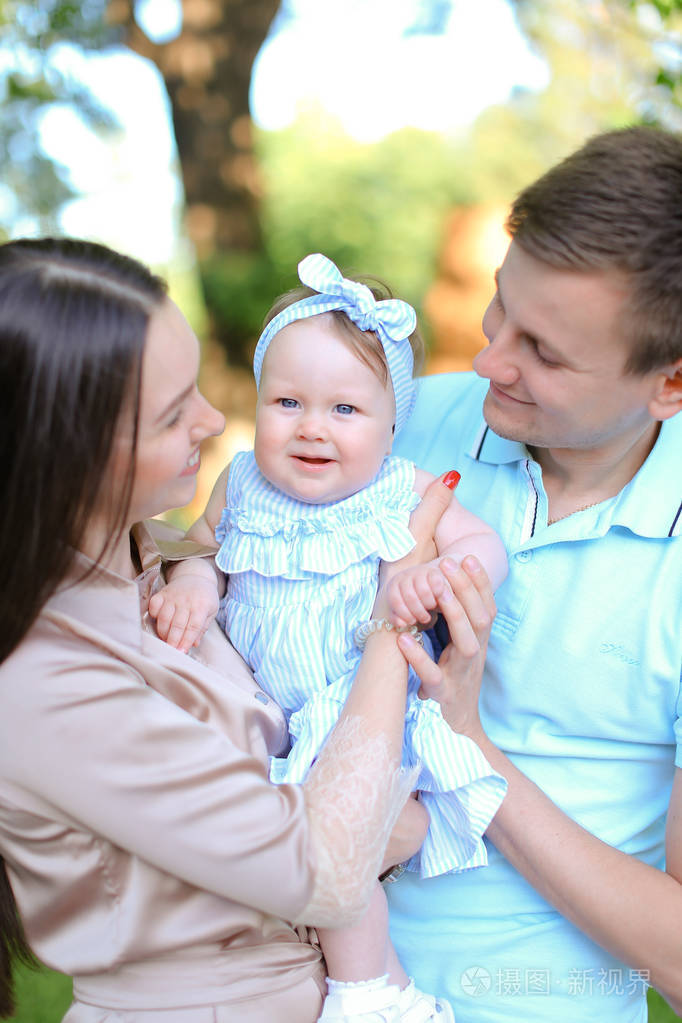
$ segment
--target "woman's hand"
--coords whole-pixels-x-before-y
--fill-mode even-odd
[[[421,680],[420,696],[436,700],[440,704],[443,716],[453,730],[477,741],[483,736],[478,710],[479,693],[488,640],[496,609],[490,581],[480,563],[471,556],[466,556],[459,567],[447,557],[440,562],[439,567],[449,585],[443,589],[439,599],[439,608],[444,617],[452,639],[436,664],[409,633],[399,635],[398,642],[400,649]]]

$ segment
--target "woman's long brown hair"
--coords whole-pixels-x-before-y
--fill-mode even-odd
[[[0,541],[0,663],[20,644],[46,602],[68,571],[105,481],[116,431],[123,411],[131,410],[136,423],[142,355],[150,314],[165,300],[165,284],[140,263],[98,244],[66,239],[23,239],[0,245],[0,433],[3,437],[0,470],[3,481],[3,516]],[[13,1012],[12,959],[33,960],[18,913],[5,861],[0,857],[0,1018]],[[127,482],[111,511],[110,543],[124,529],[135,467],[134,436]]]

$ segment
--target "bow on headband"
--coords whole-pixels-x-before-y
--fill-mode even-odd
[[[259,387],[264,356],[273,337],[284,327],[297,320],[334,310],[341,310],[363,331],[373,330],[381,341],[393,387],[396,410],[395,433],[399,431],[411,413],[415,398],[414,382],[412,378],[413,358],[409,337],[416,327],[416,314],[408,303],[395,299],[377,301],[367,285],[344,278],[334,263],[321,253],[306,256],[298,265],[299,280],[317,293],[288,306],[273,318],[260,336],[254,356],[254,376]]]

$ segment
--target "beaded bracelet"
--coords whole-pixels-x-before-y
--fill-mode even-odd
[[[382,629],[399,633],[408,633],[419,643],[423,646],[423,637],[416,624],[405,626],[396,626],[387,619],[383,618],[381,619],[374,619],[361,623],[357,628],[355,632],[354,638],[356,646],[361,650],[363,650],[370,635]]]

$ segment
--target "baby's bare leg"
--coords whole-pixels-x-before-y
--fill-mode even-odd
[[[388,914],[386,898],[381,886],[377,881],[367,911],[357,924],[341,928],[317,929],[320,942],[325,958],[329,977],[336,981],[355,982],[381,977],[387,972],[388,938]]]
[[[356,925],[335,929],[317,929],[327,968],[329,993],[325,1000],[320,1022],[334,1019],[387,1018],[383,1012],[398,1013],[398,1018],[442,1019],[444,1023],[454,1023],[454,1015],[449,1004],[417,989],[413,980],[406,973],[389,938],[387,901],[382,886],[377,881],[366,914]],[[419,846],[414,844],[415,835],[423,830],[422,840],[428,828],[428,813],[415,797],[409,799],[401,814],[404,818],[395,847],[401,848],[404,855],[397,858],[388,854],[384,869],[414,853]]]
[[[402,989],[408,982],[408,978],[400,963],[389,939],[387,902],[382,886],[377,882],[367,911],[358,923],[350,927],[318,929],[319,940],[326,959],[328,976],[334,980],[348,982],[368,980],[388,974],[389,983],[396,984]],[[400,814],[390,838],[383,867],[384,871],[411,856],[421,845],[428,829],[429,821],[428,813],[414,793],[407,801]]]
[[[401,990],[408,984],[409,979],[400,962],[388,934],[388,915],[386,898],[381,885],[377,883],[370,905],[363,919],[355,926],[337,929],[318,929],[318,934],[325,957],[329,977],[335,981],[355,982],[377,978],[388,974],[388,983],[397,985]]]

